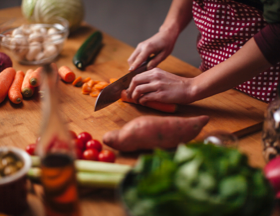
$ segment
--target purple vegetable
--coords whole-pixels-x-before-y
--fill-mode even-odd
[[[9,56],[2,52],[0,52],[0,72],[1,72],[5,69],[9,67],[12,67],[12,61]]]
[[[264,168],[264,172],[265,176],[269,181],[274,189],[276,196],[276,198],[280,199],[280,158],[279,156],[269,161]]]

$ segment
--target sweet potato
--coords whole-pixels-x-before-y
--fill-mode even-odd
[[[176,147],[180,142],[188,142],[195,138],[207,123],[210,117],[206,116],[190,117],[189,118],[183,117],[174,117],[146,116],[142,116],[132,120],[123,126],[120,130],[116,130],[110,131],[104,134],[103,139],[103,143],[115,149],[122,151],[136,151],[138,150],[158,148],[167,149]]]

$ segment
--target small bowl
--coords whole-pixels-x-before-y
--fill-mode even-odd
[[[29,155],[23,150],[18,148],[10,147],[1,147],[0,152],[9,151],[18,157],[23,163],[23,167],[15,173],[11,175],[0,178],[0,212],[10,215],[18,215],[24,212],[27,207],[27,188],[26,175],[31,166],[31,159]]]
[[[52,62],[59,54],[63,47],[64,42],[67,38],[69,34],[69,26],[68,21],[62,18],[55,18],[53,23],[47,24],[36,23],[32,24],[21,24],[20,26],[14,27],[7,29],[0,34],[0,43],[1,47],[5,50],[6,54],[15,59],[21,64],[34,65],[38,65]]]

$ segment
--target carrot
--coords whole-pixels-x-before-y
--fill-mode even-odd
[[[92,90],[92,88],[87,85],[89,84],[85,83],[84,83],[82,87],[82,93],[85,94],[90,94]]]
[[[21,88],[21,92],[24,97],[28,98],[32,96],[34,92],[34,87],[31,86],[29,82],[31,74],[35,71],[32,69],[28,69],[26,73],[23,80]]]
[[[0,103],[3,102],[7,95],[10,87],[12,85],[16,72],[13,67],[9,67],[5,69],[0,73]]]
[[[91,80],[91,79],[92,78],[88,77],[86,78],[81,82],[85,83]]]
[[[72,83],[73,86],[77,86],[78,87],[82,85],[83,84],[82,80],[82,76],[81,78],[80,76],[76,78]]]
[[[36,87],[40,85],[41,83],[42,77],[41,79],[42,75],[42,69],[44,68],[40,67],[39,67],[30,74],[29,82],[31,86]]]
[[[149,101],[144,105],[150,108],[155,109],[160,111],[169,113],[173,113],[177,111],[177,105],[175,104],[164,103],[155,101]],[[121,100],[125,102],[134,103],[135,103],[133,99],[129,99],[125,90],[124,89],[121,93]]]
[[[120,130],[116,130],[110,131],[104,134],[103,139],[103,143],[111,147],[120,151],[134,151],[146,149],[150,149],[159,148],[166,149],[175,148],[180,143],[185,143],[190,141],[196,137],[207,123],[209,121],[209,117],[204,115],[205,116],[189,117],[173,117],[168,116],[164,117],[158,116],[141,116],[134,119],[124,125]]]
[[[92,90],[90,94],[91,97],[97,97],[99,95],[100,91],[94,88],[92,88]]]
[[[118,79],[114,78],[110,78],[109,83],[112,83],[116,81]]]
[[[12,84],[9,89],[8,94],[8,96],[11,102],[15,104],[17,104],[21,103],[23,98],[21,92],[21,88],[23,80],[25,75],[23,71],[17,71],[15,75],[15,77]]]
[[[75,79],[75,73],[67,66],[62,66],[58,69],[58,73],[62,80],[68,83],[73,82]]]
[[[94,88],[98,90],[102,90],[103,89],[110,84],[106,82],[98,82],[98,83],[94,85]]]
[[[88,86],[92,88],[92,86],[93,86],[97,83],[95,81],[91,79],[92,80],[87,81]]]

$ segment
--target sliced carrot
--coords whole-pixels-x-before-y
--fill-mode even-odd
[[[100,91],[94,88],[92,88],[92,90],[90,94],[90,96],[95,97],[97,97],[99,95]]]
[[[13,67],[9,67],[5,69],[0,73],[0,103],[3,102],[7,95],[10,87],[12,85],[16,72]]]
[[[91,80],[91,79],[92,78],[88,77],[82,80],[84,81],[81,82],[85,83]]]
[[[90,94],[92,90],[92,88],[87,85],[89,84],[85,83],[84,83],[82,87],[82,93],[85,94]]]
[[[144,105],[150,108],[155,109],[160,111],[169,113],[173,113],[177,111],[177,106],[176,104],[166,103],[159,102],[155,101],[149,101]],[[125,102],[134,103],[135,103],[133,99],[128,98],[127,95],[126,90],[123,90],[121,93],[121,100]]]
[[[75,79],[75,73],[67,66],[62,66],[58,69],[58,73],[62,80],[68,83],[73,82]]]
[[[82,76],[81,78],[80,76],[76,78],[72,83],[73,87],[74,86],[80,87],[83,83],[82,82]]]
[[[92,88],[96,83],[97,85],[98,81],[90,80],[86,83]]]
[[[112,83],[116,81],[118,79],[114,78],[110,78],[109,83]]]
[[[30,74],[29,82],[31,86],[36,87],[40,85],[41,84],[42,76],[42,69],[44,68],[40,67],[38,68],[37,69],[33,71],[34,72]]]
[[[34,92],[34,87],[31,86],[29,82],[31,74],[35,71],[33,69],[29,69],[25,74],[22,84],[21,88],[21,92],[24,97],[28,98],[32,96]]]
[[[104,82],[100,82],[95,85],[94,86],[95,89],[100,90],[104,89],[105,87],[109,85],[109,83],[102,81]]]
[[[17,71],[15,75],[15,77],[12,84],[9,89],[8,96],[11,102],[15,104],[18,104],[22,102],[23,97],[21,93],[21,88],[23,81],[25,75],[23,71]]]

